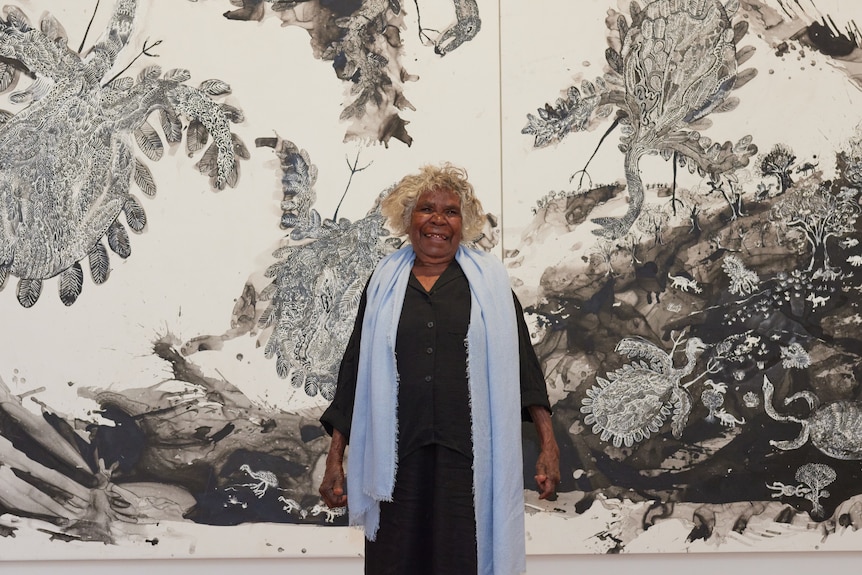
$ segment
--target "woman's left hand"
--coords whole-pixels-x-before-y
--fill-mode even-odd
[[[529,411],[534,423],[541,445],[541,449],[537,460],[535,478],[540,492],[539,499],[547,499],[553,495],[560,480],[559,451],[553,432],[553,427],[550,414],[543,406],[529,406]]]
[[[543,449],[540,453],[536,465],[536,472],[535,479],[540,492],[539,499],[546,499],[553,495],[560,480],[559,457],[559,452],[555,444],[553,448]]]

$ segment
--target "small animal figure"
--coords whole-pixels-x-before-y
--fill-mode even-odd
[[[278,481],[276,475],[269,471],[264,470],[260,471],[253,471],[248,464],[244,464],[239,468],[257,481],[257,483],[241,484],[245,487],[249,487],[258,498],[262,498],[265,494],[268,488],[278,488]]]
[[[328,523],[333,523],[336,517],[343,516],[347,511],[347,507],[330,508],[324,505],[317,504],[312,507],[310,514],[313,516],[317,516],[322,513],[326,513],[325,522]]]
[[[286,498],[283,496],[279,496],[277,500],[283,503],[283,511],[289,514],[291,514],[296,511],[301,513],[302,509],[298,502],[292,499]]]
[[[669,275],[672,287],[688,293],[690,289],[695,293],[701,293],[702,290],[695,280],[684,276],[676,275]]]
[[[830,297],[828,296],[820,296],[813,294],[815,293],[810,293],[805,299],[813,304],[813,308],[821,307],[825,305],[825,303],[829,301]]]
[[[726,427],[733,428],[737,425],[741,425],[745,424],[745,418],[739,419],[722,408],[715,412],[715,416],[722,425]]]

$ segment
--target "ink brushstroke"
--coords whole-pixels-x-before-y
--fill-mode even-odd
[[[272,148],[279,160],[279,171],[283,197],[281,217],[277,225],[288,234],[272,255],[273,262],[265,272],[269,284],[256,287],[251,279],[245,286],[231,317],[231,329],[221,335],[203,335],[192,338],[182,346],[182,354],[189,355],[201,351],[220,350],[226,340],[259,333],[259,341],[267,358],[275,358],[274,369],[279,377],[289,380],[292,387],[303,390],[306,395],[331,400],[334,395],[338,366],[350,335],[363,289],[375,266],[385,255],[401,246],[403,239],[390,237],[379,209],[379,197],[365,216],[354,221],[333,214],[333,218],[325,218],[315,209],[317,169],[307,152],[298,148],[293,142],[276,137],[257,139],[258,147]]]
[[[610,9],[607,20],[609,48],[604,53],[609,68],[593,82],[585,81],[579,87],[569,87],[566,98],[538,109],[538,116],[528,114],[528,122],[521,133],[534,135],[534,147],[541,148],[560,141],[572,132],[596,129],[597,123],[610,117],[616,107],[617,112],[607,133],[619,126],[622,131],[619,148],[623,152],[629,204],[627,212],[621,217],[592,219],[600,227],[592,233],[614,239],[624,236],[639,216],[645,197],[639,161],[647,155],[659,154],[665,159],[714,178],[746,166],[758,149],[745,134],[737,141],[720,144],[702,136],[700,132],[712,125],[708,115],[733,111],[740,101],[730,93],[742,87],[756,75],[756,69],[739,70],[739,66],[751,57],[753,49],[739,46],[749,27],[744,20],[733,20],[739,7],[738,2],[669,0],[657,0],[641,8],[637,2],[630,2],[628,15]]]
[[[207,377],[180,354],[178,340],[167,334],[153,343],[153,353],[169,366],[171,378],[149,387],[116,392],[94,387],[81,388],[78,393],[99,403],[105,424],[69,419],[33,398],[41,407],[41,416],[34,414],[0,381],[0,482],[0,512],[41,521],[49,527],[41,529],[65,541],[93,541],[120,545],[139,525],[170,521],[188,521],[216,525],[235,525],[248,522],[311,523],[343,524],[341,516],[320,506],[311,475],[315,464],[325,454],[326,444],[315,414],[291,414],[255,405],[229,382]],[[5,524],[11,536],[17,528]]]
[[[230,88],[223,80],[206,80],[197,89],[184,84],[191,77],[188,70],[173,69],[163,73],[157,65],[144,68],[135,79],[119,74],[108,79],[107,75],[118,62],[135,60],[124,52],[134,31],[136,0],[117,0],[110,20],[100,39],[81,55],[70,48],[62,24],[47,13],[35,28],[20,9],[12,5],[5,8],[6,19],[0,21],[0,90],[13,89],[23,69],[34,76],[32,84],[10,95],[12,103],[28,105],[16,114],[0,111],[0,214],[5,225],[0,226],[0,289],[12,275],[19,278],[16,297],[22,306],[31,307],[39,300],[44,281],[57,276],[60,300],[71,306],[82,293],[86,261],[94,284],[105,283],[111,271],[107,247],[124,260],[132,254],[128,228],[140,234],[148,224],[143,206],[132,192],[132,181],[147,197],[156,194],[157,185],[145,161],[136,156],[131,140],[148,160],[157,161],[165,152],[165,143],[148,120],[158,110],[163,134],[169,146],[180,144],[184,130],[189,156],[203,149],[211,135],[214,140],[195,166],[209,178],[212,189],[236,186],[239,176],[239,160],[249,156],[241,140],[230,131],[230,123],[242,121],[242,113],[232,106],[217,103],[212,97],[230,93]],[[155,44],[145,47],[142,55],[151,56]]]
[[[618,186],[598,186],[585,192],[551,193],[537,204],[533,222],[522,234],[520,246],[505,255],[519,295],[537,327],[535,347],[555,396],[554,415],[563,448],[563,478],[558,510],[579,515],[594,505],[615,509],[618,501],[631,501],[597,546],[618,553],[658,522],[680,520],[692,527],[685,546],[701,540],[716,549],[733,538],[757,540],[772,523],[781,530],[818,529],[824,536],[862,528],[862,468],[862,347],[857,336],[862,298],[860,223],[862,188],[862,132],[820,159],[838,166],[836,178],[825,179],[822,171],[798,161],[790,144],[783,142],[759,157],[753,173],[695,188],[656,184],[657,200],[648,203],[625,236],[574,245],[569,256],[546,262],[545,241],[579,237],[593,207],[618,195]],[[538,286],[518,279],[536,272],[540,270]]]
[[[314,207],[317,196],[315,188],[318,170],[307,152],[288,140],[273,138],[257,138],[256,145],[273,149],[278,159],[282,194],[280,228],[287,233],[281,244],[271,255],[274,261],[264,273],[272,281],[257,287],[251,278],[243,287],[231,316],[231,328],[224,333],[197,336],[184,343],[181,349],[185,355],[222,349],[225,341],[246,335],[255,336],[266,357],[275,359],[274,369],[280,378],[288,380],[293,388],[303,390],[306,395],[331,401],[334,396],[339,365],[353,327],[361,296],[368,279],[380,260],[403,245],[405,238],[392,236],[379,209],[380,201],[392,188],[381,191],[364,217],[354,220],[338,216],[339,207],[348,193],[354,176],[369,166],[358,167],[359,156],[350,164],[351,176],[332,217],[323,217]],[[488,213],[482,235],[475,242],[475,248],[491,251],[499,240],[499,219]]]
[[[225,13],[225,17],[232,20],[262,21],[266,14],[266,4],[271,4],[271,9],[282,21],[282,26],[298,26],[308,31],[315,58],[331,62],[337,77],[348,84],[351,99],[341,112],[340,119],[350,123],[344,140],[381,142],[387,147],[392,137],[410,146],[413,140],[405,127],[409,122],[401,117],[403,110],[416,110],[404,94],[405,83],[418,80],[417,76],[410,74],[400,62],[403,56],[404,8],[399,0],[302,0],[295,2],[272,0],[241,0],[232,3],[241,7]],[[456,21],[433,38],[428,35],[434,31],[420,27],[419,37],[430,41],[436,54],[444,56],[471,40],[480,32],[481,24],[477,0],[454,0]],[[420,8],[418,0],[416,6],[417,14]]]

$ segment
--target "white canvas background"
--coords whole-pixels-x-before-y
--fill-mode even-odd
[[[466,167],[488,210],[504,214],[504,247],[517,247],[519,229],[529,221],[530,205],[551,190],[573,189],[568,177],[583,166],[602,132],[574,134],[552,149],[532,150],[532,137],[520,134],[528,113],[557,98],[580,72],[590,80],[602,71],[606,29],[601,18],[608,2],[513,1],[481,2],[483,29],[475,40],[442,59],[418,44],[412,17],[414,5],[406,1],[409,30],[401,31],[409,54],[402,62],[420,80],[406,85],[405,94],[418,110],[403,113],[414,141],[411,148],[393,140],[388,148],[341,142],[347,125],[337,120],[346,90],[327,63],[313,59],[305,31],[283,27],[271,16],[261,23],[228,22],[220,15],[231,7],[226,0],[142,2],[133,42],[120,61],[126,63],[147,38],[165,40],[153,50],[160,58],[138,60],[134,69],[150,64],[191,69],[192,84],[216,76],[234,87],[228,101],[242,108],[247,120],[234,128],[252,152],[251,160],[242,162],[238,188],[212,193],[181,147],[150,166],[160,190],[154,199],[138,196],[149,217],[145,234],[131,234],[132,256],[125,262],[113,256],[111,278],[100,287],[86,280],[81,298],[68,309],[56,297],[56,281],[47,281],[38,305],[25,311],[14,299],[14,281],[1,292],[0,377],[18,394],[44,387],[37,398],[68,417],[92,418],[95,405],[81,399],[76,390],[84,386],[122,388],[148,386],[170,376],[166,366],[148,351],[152,339],[168,330],[183,340],[202,334],[221,333],[228,327],[230,311],[246,280],[265,269],[283,233],[277,226],[281,194],[273,151],[254,147],[254,138],[277,134],[306,150],[319,169],[317,210],[330,216],[350,176],[345,164],[361,148],[358,165],[373,164],[355,177],[340,216],[361,218],[380,191],[423,163],[448,160]],[[799,90],[800,78],[813,77],[808,63],[789,61],[773,74],[762,73],[737,94],[743,100],[737,112],[718,118],[708,134],[716,140],[752,133],[762,146],[788,137],[786,130],[807,134],[792,141],[800,159],[847,136],[857,123],[851,111],[860,109],[858,89],[830,90],[831,82],[847,82],[841,72],[819,65],[817,90]],[[164,524],[145,532],[162,534],[158,549],[143,543],[130,547],[50,545],[32,533],[0,541],[0,559],[68,557],[262,557],[356,555],[362,540],[350,529],[263,525],[222,528]],[[228,342],[221,353],[197,353],[192,359],[210,374],[221,374],[252,398],[289,411],[316,404],[281,381],[250,337]],[[571,521],[540,515],[527,517],[530,554],[584,552],[577,542],[593,535],[602,517]],[[59,18],[76,47],[92,8],[90,1],[17,2],[34,21],[47,8]],[[635,563],[593,558],[531,558],[530,572],[561,573],[591,565],[609,572]],[[604,144],[590,171],[595,182],[621,179],[622,158],[613,134]],[[706,572],[720,557],[643,558],[656,573],[694,568]],[[357,560],[303,560],[299,571],[358,572]],[[245,563],[183,562],[162,565],[167,572],[189,567],[215,573],[244,567]],[[670,180],[668,164],[656,159],[644,169],[645,179]],[[858,537],[830,538],[830,549],[859,549]],[[664,538],[684,537],[689,529],[680,523],[650,535]],[[35,573],[58,566],[10,563],[0,568]],[[112,4],[104,1],[88,44],[95,40]],[[829,554],[816,557],[844,568],[855,556]],[[267,569],[297,569],[298,562],[254,562]],[[769,556],[771,566],[798,567],[792,558]],[[759,558],[741,564],[721,556],[722,565],[764,565]],[[766,539],[759,550],[741,545],[728,551],[775,550]],[[423,24],[433,22],[434,6],[423,7]],[[745,67],[755,66],[768,49],[758,45],[758,53]],[[84,562],[69,568],[96,569],[96,563]],[[793,549],[795,542],[784,540],[778,549]],[[109,563],[113,568],[134,569],[127,563]],[[452,16],[440,8],[440,22]],[[807,533],[803,547],[815,545]]]
[[[348,125],[338,119],[347,97],[347,85],[336,78],[330,62],[315,60],[305,30],[283,26],[270,11],[262,23],[229,21],[221,15],[234,7],[226,0],[140,1],[131,42],[118,59],[117,72],[148,42],[163,41],[150,51],[159,57],[138,59],[126,76],[152,64],[191,70],[190,86],[214,77],[230,83],[233,92],[225,101],[242,109],[246,120],[231,127],[250,149],[251,159],[241,162],[238,187],[213,193],[193,165],[200,157],[186,158],[185,141],[156,162],[146,161],[159,188],[154,199],[133,191],[147,212],[148,224],[143,234],[130,233],[132,254],[126,261],[111,253],[111,276],[104,285],[94,286],[86,271],[82,295],[68,308],[57,297],[56,279],[45,280],[40,300],[32,309],[21,308],[15,297],[15,277],[0,294],[0,375],[14,394],[30,394],[60,415],[105,423],[94,411],[99,406],[78,396],[80,387],[119,390],[155,385],[171,378],[170,367],[151,353],[152,341],[169,332],[184,342],[198,335],[221,334],[230,328],[230,313],[248,278],[268,283],[262,276],[285,233],[278,228],[282,195],[277,159],[271,148],[254,148],[255,138],[279,135],[307,151],[318,170],[316,210],[331,218],[350,177],[347,160],[369,167],[356,174],[338,217],[363,218],[380,192],[426,163],[450,162],[465,167],[487,211],[500,213],[498,17],[493,2],[483,6],[483,28],[476,40],[442,58],[418,41],[414,4],[405,3],[407,28],[401,31],[406,53],[401,64],[419,80],[405,84],[405,95],[416,109],[402,112],[414,141],[411,148],[393,139],[388,147],[343,141]],[[191,523],[142,526],[136,539],[118,546],[52,545],[37,521],[24,521],[15,538],[0,539],[0,559],[50,558],[292,556],[356,555],[361,548],[361,534],[348,529],[259,524],[217,529]],[[227,342],[222,350],[196,353],[189,358],[209,376],[227,379],[253,400],[288,412],[326,404],[320,397],[310,398],[276,375],[274,360],[266,359],[254,336],[246,336]],[[49,11],[63,24],[73,49],[78,47],[95,3],[78,0],[27,0],[17,3],[36,26],[43,11]],[[422,12],[423,26],[442,28],[455,20],[452,6],[430,5]],[[103,1],[85,46],[95,43],[112,11],[114,2]],[[24,404],[38,414],[41,406],[25,397]],[[15,112],[4,93],[0,106]],[[159,537],[157,548],[144,542]]]

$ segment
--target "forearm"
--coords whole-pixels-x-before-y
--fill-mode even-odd
[[[346,450],[347,442],[347,437],[338,430],[334,428],[326,461],[327,466],[334,464],[339,466],[343,464],[344,455]]]
[[[527,407],[534,424],[539,440],[540,446],[540,450],[544,451],[549,450],[556,453],[559,451],[553,431],[553,427],[550,414],[546,408],[542,406],[535,405]]]

